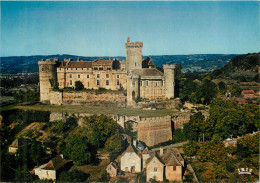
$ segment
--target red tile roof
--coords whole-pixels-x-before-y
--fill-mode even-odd
[[[244,90],[240,93],[243,95],[244,94],[252,94],[256,93],[252,90]]]
[[[91,61],[73,61],[67,62],[69,61],[63,61],[58,68],[92,68],[92,66],[93,62]]]

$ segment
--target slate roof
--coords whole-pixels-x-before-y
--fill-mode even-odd
[[[142,61],[142,68],[149,68],[149,66],[155,67],[155,66],[151,58],[149,57],[148,57]]]
[[[52,159],[47,163],[39,167],[39,168],[47,170],[58,170],[64,166],[68,161],[62,158],[61,155],[58,156]]]
[[[183,161],[184,163],[184,161],[177,149],[173,149],[175,148],[171,149],[166,149],[163,153],[163,155],[161,155],[157,152],[150,153],[149,152],[150,156],[151,157],[146,160],[146,164],[148,165],[155,156],[161,163],[162,163],[167,166],[184,166]]]
[[[140,69],[137,69],[133,70],[133,74],[139,75],[142,76],[164,76],[162,75],[164,74],[155,68],[144,68]]]
[[[92,68],[92,66],[93,62],[91,61],[63,61],[58,68]]]
[[[110,165],[111,166],[116,169],[118,169],[117,165],[113,162],[111,162],[107,167],[107,169]]]
[[[20,138],[16,139],[15,139],[9,147],[19,148],[20,147],[26,145],[28,145],[29,141],[28,139]]]
[[[118,162],[124,155],[124,154],[129,152],[130,153],[134,152],[136,154],[141,158],[142,157],[141,154],[142,153],[140,153],[130,144],[127,148],[117,159]]]

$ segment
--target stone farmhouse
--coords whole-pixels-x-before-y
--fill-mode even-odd
[[[52,159],[47,163],[40,166],[34,169],[34,172],[39,178],[44,180],[45,179],[49,180],[50,179],[54,181],[58,178],[57,177],[62,170],[72,162],[64,159],[62,154]]]
[[[71,98],[74,100],[75,96],[66,93],[58,92],[54,92],[52,88],[57,88],[62,89],[66,87],[75,87],[75,82],[80,80],[86,89],[96,89],[103,88],[111,90],[127,90],[127,95],[124,101],[129,105],[134,105],[136,100],[141,99],[157,100],[160,99],[169,99],[174,98],[175,81],[174,74],[175,65],[167,64],[163,65],[164,73],[163,73],[156,68],[151,58],[144,58],[142,52],[143,42],[130,42],[130,37],[125,44],[126,52],[126,60],[121,61],[117,59],[111,60],[105,60],[85,61],[78,59],[77,61],[73,61],[70,59],[66,59],[60,63],[58,59],[49,60],[51,59],[38,61],[39,68],[40,90],[40,102],[48,104],[56,104],[60,105],[64,104],[64,98]],[[92,97],[79,94],[83,96],[77,96],[76,98],[84,98],[85,101]]]
[[[137,173],[142,171],[146,171],[146,181],[148,182],[152,180],[161,181],[161,182],[167,179],[170,181],[182,181],[182,177],[184,168],[184,160],[179,152],[176,148],[169,148],[165,149],[161,148],[159,152],[150,150],[146,147],[143,151],[140,151],[137,146],[130,144],[126,150],[117,158],[117,162],[118,162],[120,166],[120,170],[124,172]],[[111,163],[107,166],[109,167]]]

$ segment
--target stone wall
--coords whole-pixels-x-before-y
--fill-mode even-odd
[[[106,92],[102,93],[88,92],[64,92],[52,91],[51,94],[50,102],[51,104],[60,105],[87,105],[106,106],[112,106],[125,107],[126,103],[126,97],[124,93],[122,92]]]
[[[140,108],[160,108],[175,109],[179,109],[182,104],[181,103],[180,99],[174,99],[172,100],[166,100],[156,101],[142,102],[138,102],[135,107]]]
[[[164,117],[146,118],[142,118],[138,124],[138,139],[146,143],[147,146],[151,146],[170,140],[172,140],[172,133],[171,118],[170,116],[166,116]]]

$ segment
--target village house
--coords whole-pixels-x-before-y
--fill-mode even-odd
[[[122,171],[135,173],[143,171],[142,170],[142,158],[141,154],[137,151],[135,147],[131,146],[133,145],[131,143],[128,147],[117,159],[120,163],[120,170]]]
[[[244,98],[250,99],[255,97],[255,92],[252,90],[244,90],[241,92],[241,96]]]
[[[117,175],[118,169],[117,165],[113,162],[111,162],[106,168],[106,170],[110,177],[116,177]]]
[[[21,138],[17,138],[19,139],[15,139],[12,143],[12,144],[8,146],[8,152],[11,154],[16,154],[17,150],[20,148],[29,148],[27,147],[31,144],[30,143],[28,139]]]
[[[50,179],[54,181],[56,180],[60,172],[66,168],[68,165],[73,162],[64,159],[62,154],[52,159],[47,163],[42,165],[37,168],[34,169],[34,173],[41,179]]]
[[[170,181],[182,181],[182,177],[184,164],[184,160],[181,156],[177,149],[173,148],[174,149],[165,149],[160,148],[160,150],[159,155],[157,152],[149,153],[150,157],[146,160],[146,178],[147,182],[153,179],[157,181],[164,181],[164,177]]]

